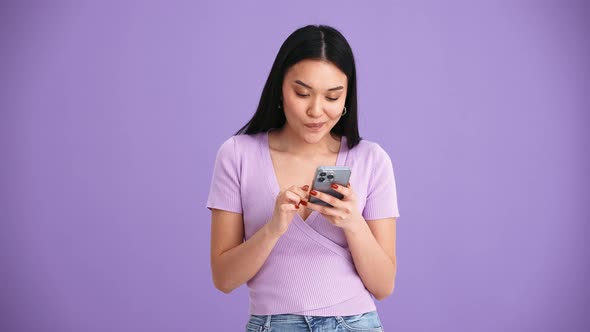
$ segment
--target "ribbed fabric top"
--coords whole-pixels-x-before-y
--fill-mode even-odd
[[[258,315],[293,314],[320,316],[353,315],[371,311],[376,309],[373,299],[356,271],[343,230],[333,225],[320,213],[313,211],[305,221],[296,213],[288,229],[278,241],[258,273],[246,283],[250,291],[250,304],[249,313]],[[249,238],[271,219],[276,198],[280,190],[272,162],[268,141],[268,132],[258,134],[232,136],[221,145],[217,152],[207,204],[208,209],[214,208],[243,214],[245,240]],[[352,149],[348,149],[345,137],[343,135],[336,165],[350,165],[352,171],[350,181],[356,193],[360,211],[367,222],[372,220],[390,217],[399,217],[394,173],[390,156],[376,143],[364,140]]]

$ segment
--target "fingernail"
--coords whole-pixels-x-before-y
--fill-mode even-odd
[[[300,203],[305,206],[307,206],[307,202],[302,200]]]
[[[298,209],[299,209],[299,204],[295,205],[295,208]]]
[[[317,192],[314,190],[313,189],[310,193],[310,194],[315,196],[316,194],[317,196]]]
[[[332,188],[337,189],[338,187],[338,185],[333,183],[331,185]]]
[[[307,191],[309,189],[309,185],[305,185],[305,187],[304,185],[302,189],[305,191]]]

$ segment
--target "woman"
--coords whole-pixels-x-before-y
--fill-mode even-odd
[[[214,285],[227,294],[246,282],[250,290],[250,319],[247,324],[247,331],[383,331],[372,296],[381,301],[393,292],[396,272],[395,238],[396,220],[399,216],[394,175],[391,161],[388,155],[377,143],[361,140],[358,131],[355,63],[351,48],[345,38],[334,27],[309,25],[293,32],[280,48],[266,83],[256,112],[249,122],[221,145],[217,153],[207,206],[212,212],[211,262]],[[333,188],[344,197],[340,199],[309,189],[317,167],[325,165],[349,166],[352,171],[348,185]],[[330,207],[309,202],[310,194],[328,203]]]

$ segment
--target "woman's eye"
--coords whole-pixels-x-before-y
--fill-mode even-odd
[[[296,92],[295,92],[297,96],[303,97],[307,97],[310,95],[308,94],[303,94]],[[327,100],[332,102],[335,101],[336,101],[340,98],[334,98],[326,97]]]

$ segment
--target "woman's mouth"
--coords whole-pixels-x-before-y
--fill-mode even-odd
[[[306,127],[313,131],[318,131],[322,128],[325,123],[326,122],[321,122],[323,123],[313,123],[305,124]]]

